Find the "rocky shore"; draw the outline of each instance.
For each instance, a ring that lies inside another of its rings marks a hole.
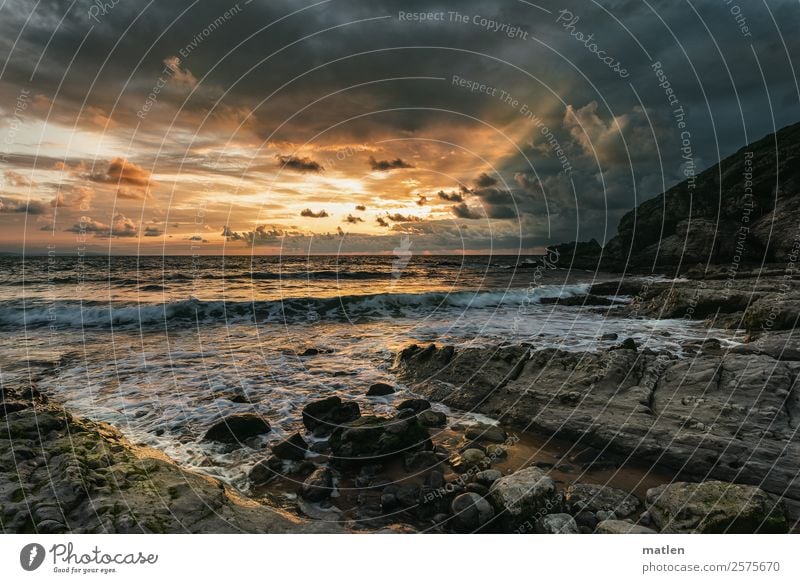
[[[796,532],[800,515],[800,443],[798,439],[800,355],[792,330],[798,316],[794,287],[779,289],[784,274],[761,272],[737,279],[738,293],[750,288],[750,301],[736,301],[724,279],[666,281],[637,278],[597,283],[584,298],[570,298],[564,309],[598,311],[630,322],[631,338],[606,339],[605,349],[577,352],[526,344],[487,347],[409,346],[397,353],[390,378],[362,389],[367,398],[396,404],[392,415],[362,411],[358,403],[333,396],[308,403],[297,420],[301,430],[264,451],[263,459],[249,471],[249,488],[241,493],[218,481],[181,468],[157,451],[132,444],[115,428],[77,417],[33,389],[3,389],[0,411],[0,525],[4,532],[296,532],[705,533]],[[684,317],[687,310],[711,326],[740,327],[740,322],[772,322],[741,331],[735,343],[716,337],[712,327],[705,342],[685,342],[679,351],[652,350],[642,339],[643,318]],[[201,439],[229,448],[258,447],[258,437],[272,430],[261,416],[239,412],[205,429]],[[749,317],[755,305],[769,310],[768,319]],[[465,422],[462,412],[480,413],[491,419]],[[397,400],[394,393],[411,389],[415,396]]]
[[[307,521],[250,500],[214,479],[183,470],[158,451],[133,445],[111,426],[76,417],[35,390],[15,391],[5,388],[0,403],[0,530],[7,533],[275,533],[340,531],[334,525]]]
[[[448,346],[411,346],[397,354],[395,373],[419,394],[459,409],[483,413],[519,430],[531,430],[597,449],[600,464],[606,455],[670,469],[679,480],[696,484],[674,484],[646,492],[648,518],[664,532],[767,531],[784,522],[774,519],[785,511],[791,524],[800,517],[800,458],[798,381],[800,358],[793,329],[798,317],[798,295],[790,281],[786,289],[778,286],[786,281],[781,273],[738,280],[738,291],[753,290],[744,300],[732,299],[724,280],[647,283],[647,279],[620,280],[595,285],[578,309],[598,310],[592,296],[610,297],[625,304],[608,310],[608,316],[630,318],[632,332],[642,332],[638,317],[659,318],[691,317],[705,318],[708,325],[738,327],[739,321],[750,324],[740,343],[721,342],[710,328],[707,341],[684,345],[681,354],[652,350],[627,338],[609,349],[587,352],[539,348],[535,344],[458,349]],[[716,521],[717,509],[707,508],[709,519],[684,521],[687,514],[696,515],[700,498],[739,508],[737,520]],[[759,505],[758,529],[748,513]]]

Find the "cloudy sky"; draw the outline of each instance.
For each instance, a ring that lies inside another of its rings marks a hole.
[[[410,236],[416,253],[533,252],[548,244],[593,237],[602,242],[614,235],[619,218],[635,205],[768,133],[800,120],[800,94],[793,57],[800,55],[798,0],[603,0],[569,3],[544,1],[277,0],[117,1],[0,0],[0,251],[150,253],[390,253],[403,236]]]

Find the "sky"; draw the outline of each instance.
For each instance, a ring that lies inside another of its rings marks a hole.
[[[538,253],[547,245],[576,240],[609,240],[624,213],[752,142],[800,119],[800,94],[793,57],[800,56],[800,6],[796,0],[605,0],[564,3],[548,1],[284,0],[110,1],[0,0],[0,253],[275,254],[389,253],[408,240],[416,253]]]

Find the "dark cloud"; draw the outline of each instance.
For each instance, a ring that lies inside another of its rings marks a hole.
[[[373,157],[369,157],[369,162],[370,166],[373,171],[389,171],[397,169],[407,169],[414,168],[414,166],[399,158],[392,160],[377,160]]]
[[[301,211],[300,216],[308,218],[324,218],[329,216],[325,210],[322,210],[315,212],[308,208]]]
[[[382,227],[390,227],[390,223],[385,219],[382,217],[377,217],[376,222]]]
[[[307,157],[301,157],[286,155],[276,155],[276,159],[281,167],[290,170],[301,173],[319,173],[324,172],[324,167],[319,163]]]
[[[366,206],[364,205],[358,204],[360,205],[356,205],[355,209],[359,211],[366,211]]]
[[[400,213],[392,213],[385,215],[387,219],[393,222],[420,222],[422,219],[418,217],[410,215],[404,215]]]
[[[499,182],[496,178],[492,177],[485,173],[481,173],[475,181],[475,185],[479,188],[483,188],[490,187],[495,185]]]
[[[143,234],[146,237],[156,237],[160,236],[164,233],[160,228],[156,227],[145,227]]]
[[[345,219],[347,223],[356,224],[357,224],[364,221],[362,218],[354,216],[351,214],[347,214],[349,215]]]
[[[424,206],[428,203],[427,197],[421,195],[420,194],[416,202],[417,206]]]
[[[42,202],[30,200],[31,201],[8,198],[0,198],[0,213],[19,213],[33,215],[43,215],[47,210],[47,206]]]
[[[463,219],[479,219],[483,218],[483,215],[475,209],[470,208],[467,204],[462,202],[462,203],[454,205],[451,208],[452,213],[457,217]]]
[[[458,203],[463,202],[464,199],[462,194],[458,192],[452,191],[448,193],[442,190],[437,193],[438,198],[444,201],[452,202],[456,202]]]

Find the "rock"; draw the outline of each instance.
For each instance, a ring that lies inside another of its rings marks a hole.
[[[637,351],[638,349],[635,341],[631,338],[627,338],[621,343],[611,348],[611,350],[622,350],[620,349],[628,350]]]
[[[418,413],[417,416],[421,424],[427,427],[440,427],[445,425],[447,421],[447,418],[445,414],[431,409],[426,409]]]
[[[410,409],[417,413],[430,408],[431,406],[429,401],[425,399],[414,398],[412,399],[407,399],[402,401],[396,405],[396,410]]]
[[[633,514],[641,504],[637,497],[622,490],[602,485],[581,483],[572,485],[566,491],[565,499],[568,505],[579,510],[587,510],[597,513],[600,520],[599,511],[611,511],[619,518],[625,518]]]
[[[481,424],[467,429],[465,436],[468,439],[478,441],[488,441],[496,443],[502,443],[506,441],[508,435],[500,426],[486,425]]]
[[[275,445],[271,448],[273,454],[280,459],[299,461],[305,459],[305,455],[308,448],[308,444],[299,433],[295,433],[289,438]]]
[[[330,497],[333,490],[333,480],[331,471],[327,468],[318,468],[304,481],[301,490],[301,494],[303,498],[311,502],[319,502]]]
[[[501,478],[493,483],[490,490],[489,498],[502,521],[513,528],[521,525],[528,521],[534,522],[542,515],[560,511],[561,500],[556,491],[555,483],[542,469],[530,467]]]
[[[417,486],[399,486],[395,492],[395,496],[400,507],[407,509],[417,506],[419,504],[420,490]]]
[[[618,518],[613,511],[600,510],[596,512],[597,520],[601,522],[608,520],[617,520]]]
[[[142,445],[133,446],[116,428],[72,415],[26,388],[25,395],[31,406],[0,419],[0,436],[14,435],[14,445],[24,445],[40,452],[40,456],[15,463],[11,449],[12,440],[0,438],[0,468],[13,468],[13,472],[0,471],[0,517],[5,533],[39,532],[80,534],[87,533],[238,533],[341,532],[339,525],[310,523],[275,508],[245,500],[242,495],[213,477],[198,474],[179,467],[159,452]],[[43,428],[44,439],[37,439],[36,425]],[[16,433],[23,428],[34,430],[23,436]],[[2,388],[5,398],[10,392],[7,385]]]
[[[263,460],[255,464],[249,473],[248,478],[253,485],[258,485],[266,483],[276,476],[281,474],[282,468],[282,461],[275,456],[272,456],[266,460]]]
[[[451,507],[453,517],[450,523],[457,532],[475,532],[479,530],[495,517],[495,513],[491,505],[484,497],[472,492],[468,492],[454,497]]]
[[[776,500],[758,487],[713,481],[698,483],[676,482],[648,490],[646,500],[652,522],[662,533],[780,533],[788,531],[788,524],[780,504]]]
[[[487,464],[488,461],[483,451],[472,448],[471,449],[467,449],[461,453],[460,460],[460,464],[465,470],[473,467],[482,467]]]
[[[668,352],[599,349],[591,352],[576,352],[547,348],[531,352],[530,346],[497,346],[468,348],[436,347],[404,359],[402,351],[395,360],[395,374],[416,393],[452,407],[495,416],[502,412],[504,425],[522,430],[533,425],[538,432],[577,440],[596,451],[612,451],[616,459],[631,458],[642,464],[657,464],[681,473],[683,479],[734,482],[744,480],[758,484],[763,490],[781,497],[792,521],[800,517],[800,480],[795,479],[800,462],[800,442],[796,438],[800,408],[796,392],[800,357],[780,347],[796,345],[796,334],[779,333],[780,342],[758,340],[718,354],[703,351],[687,359]],[[614,466],[614,460],[597,458],[587,462],[592,470]],[[563,393],[577,393],[579,405],[558,398]],[[722,281],[717,295],[724,299]],[[778,286],[773,280],[765,285]]]
[[[409,472],[432,469],[440,464],[440,461],[434,452],[427,451],[407,453],[404,457],[404,468]]]
[[[656,268],[695,264],[704,267],[709,264],[719,264],[726,271],[749,261],[785,261],[790,256],[798,218],[798,171],[795,163],[800,147],[800,124],[793,124],[750,144],[696,175],[671,187],[663,193],[644,202],[620,218],[617,235],[608,241],[603,251],[603,268],[608,269],[647,270],[648,274]],[[744,208],[752,209],[744,231],[742,213]],[[748,189],[742,187],[744,173],[748,173]]]
[[[658,534],[655,530],[628,522],[620,520],[606,520],[599,523],[596,528],[596,532],[600,534]]]
[[[382,459],[424,448],[429,440],[428,431],[419,422],[415,416],[402,419],[399,415],[392,418],[373,416],[366,416],[342,425],[333,431],[329,440],[336,463],[373,463]]]
[[[487,457],[492,461],[497,459],[501,459],[507,457],[507,451],[505,447],[501,445],[497,444],[487,444],[485,450]]]
[[[504,475],[498,470],[493,470],[491,469],[478,472],[475,475],[475,480],[479,483],[485,486],[489,487],[495,482],[500,479]]]
[[[579,527],[583,527],[587,528],[591,531],[594,531],[598,523],[598,519],[594,512],[588,511],[580,511],[574,515],[575,520]]]
[[[360,409],[357,403],[351,401],[343,402],[338,396],[332,396],[327,398],[309,403],[302,409],[302,420],[306,428],[318,435],[324,435],[343,424],[358,419],[360,415]]]
[[[333,353],[332,349],[325,348],[309,347],[300,352],[296,353],[301,357],[305,357],[316,356],[322,354],[328,354]]]
[[[224,443],[239,443],[256,436],[269,432],[271,428],[269,424],[262,416],[251,413],[242,413],[229,415],[211,427],[206,433],[204,437],[204,441],[214,441]]]
[[[477,482],[472,482],[467,484],[465,488],[466,492],[472,492],[484,497],[488,495],[489,489],[488,487],[481,484]]]
[[[540,519],[536,525],[536,529],[539,534],[579,534],[578,526],[572,516],[562,513],[549,514]]]
[[[609,340],[614,340],[618,339],[618,334],[616,333],[607,333],[602,335],[601,334],[600,340],[608,341]]]
[[[384,396],[389,395],[395,393],[394,387],[386,383],[380,382],[371,385],[368,389],[367,396]]]

